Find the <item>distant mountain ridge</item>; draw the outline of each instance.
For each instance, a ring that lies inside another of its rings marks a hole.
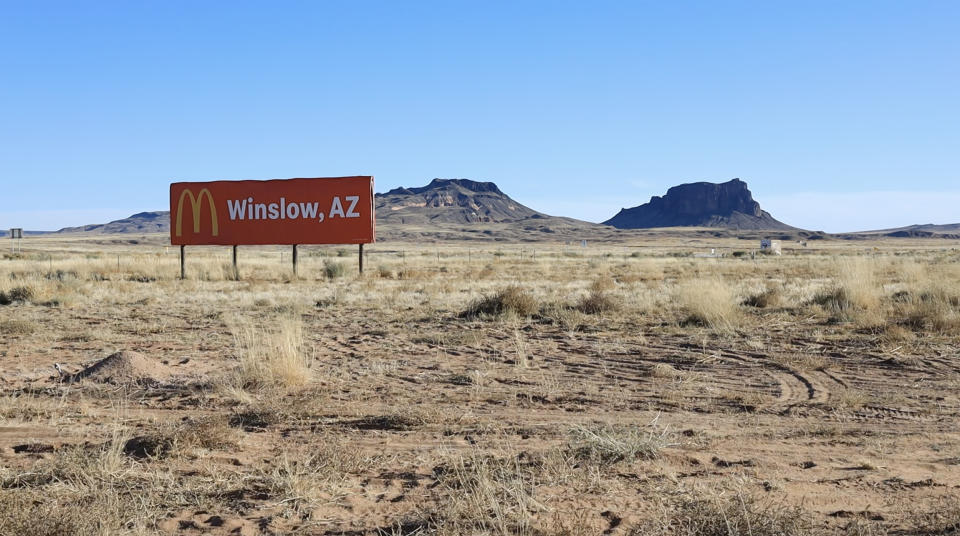
[[[931,238],[960,239],[960,223],[954,224],[916,224],[898,228],[869,231],[864,231],[853,233],[846,233],[855,236],[880,236],[898,238]]]
[[[102,234],[145,233],[168,232],[170,227],[169,211],[139,212],[126,218],[109,222],[105,224],[95,224],[76,227],[61,228],[57,233],[77,233]]]
[[[773,236],[765,231],[778,231],[797,238],[829,237],[853,240],[884,237],[960,239],[960,223],[939,225],[923,224],[890,229],[830,234],[797,229],[775,219],[754,200],[745,182],[738,179],[719,184],[703,182],[674,186],[663,196],[653,196],[649,203],[621,211],[602,225],[569,218],[546,215],[519,203],[508,196],[493,182],[439,178],[422,187],[399,187],[375,196],[377,222],[386,225],[377,236],[384,239],[413,239],[430,234],[436,240],[448,235],[453,225],[461,233],[480,239],[525,241],[564,240],[581,235],[622,241],[630,235],[618,234],[620,229],[639,229],[663,227],[704,227],[714,229],[701,231],[712,236]],[[169,211],[139,212],[125,218],[106,223],[63,228],[54,233],[79,233],[96,235],[170,233]],[[43,231],[26,231],[28,235],[50,234]],[[476,223],[496,224],[487,228]]]
[[[755,201],[745,182],[737,178],[724,183],[696,182],[671,187],[664,196],[653,196],[648,203],[631,208],[624,208],[612,218],[602,223],[621,229],[632,229],[666,227],[708,227],[753,230],[798,230],[793,227],[776,220]]]

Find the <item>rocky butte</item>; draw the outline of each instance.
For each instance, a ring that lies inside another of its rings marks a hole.
[[[377,222],[410,224],[435,223],[512,222],[543,215],[515,201],[504,193],[493,182],[482,182],[465,179],[442,179],[436,178],[426,186],[409,188],[400,187],[375,196]]]
[[[625,208],[603,224],[623,229],[666,227],[708,227],[749,230],[795,230],[795,228],[776,220],[755,201],[745,182],[737,178],[724,183],[696,182],[671,187],[664,196],[653,196],[648,203],[632,208]]]

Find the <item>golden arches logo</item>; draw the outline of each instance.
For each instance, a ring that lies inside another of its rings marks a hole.
[[[211,219],[211,236],[218,236],[219,230],[218,220],[214,201],[212,195],[208,189],[204,187],[196,197],[188,187],[180,195],[178,202],[177,209],[176,228],[175,230],[176,236],[182,236],[182,219],[184,199],[188,198],[190,202],[193,219],[193,233],[200,233],[200,223],[202,203],[205,195],[210,207]]]

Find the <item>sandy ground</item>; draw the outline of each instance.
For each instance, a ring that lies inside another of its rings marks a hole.
[[[81,484],[24,484],[26,474],[42,471],[69,453],[124,446],[117,472],[109,481],[127,514],[123,531],[176,534],[404,534],[421,533],[612,534],[679,533],[688,500],[724,505],[731,498],[748,497],[774,516],[798,508],[809,531],[870,534],[950,531],[950,512],[960,512],[960,352],[956,333],[927,330],[896,338],[799,304],[744,311],[731,330],[686,324],[658,308],[670,306],[669,290],[643,309],[629,300],[641,288],[656,294],[682,277],[705,278],[702,266],[672,275],[672,263],[647,280],[629,257],[587,259],[576,257],[441,263],[409,244],[388,265],[328,281],[309,271],[303,280],[258,271],[241,280],[174,280],[175,265],[122,268],[101,278],[76,267],[78,252],[109,247],[57,244],[59,259],[6,260],[5,276],[54,273],[60,265],[79,274],[37,284],[43,293],[74,296],[57,305],[36,298],[0,307],[6,328],[0,337],[0,455],[6,492],[74,496]],[[232,389],[227,377],[238,364],[237,318],[246,318],[268,338],[281,318],[298,321],[310,377],[300,385]],[[507,284],[527,285],[543,302],[571,300],[601,274],[609,274],[627,305],[614,311],[564,318],[544,314],[465,318],[460,313],[477,298]],[[596,446],[588,432],[615,431],[657,446],[652,454],[592,458],[583,449]],[[119,481],[178,490],[149,504],[130,500]],[[131,437],[173,437],[167,447],[139,452]],[[760,278],[803,279],[779,265],[764,264]],[[222,439],[186,441],[183,431],[197,428]],[[88,368],[122,350],[109,372]],[[91,262],[112,263],[109,251]]]

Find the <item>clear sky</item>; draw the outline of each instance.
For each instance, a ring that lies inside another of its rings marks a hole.
[[[548,213],[599,222],[685,181],[744,179],[762,206],[783,221],[805,228],[840,231],[960,221],[960,1],[640,2],[344,1],[266,2],[126,1],[0,1],[0,226],[47,230],[119,218],[138,211],[168,209],[168,184],[175,180],[253,179],[373,174],[379,190],[425,184],[434,177],[492,180],[516,200]]]

